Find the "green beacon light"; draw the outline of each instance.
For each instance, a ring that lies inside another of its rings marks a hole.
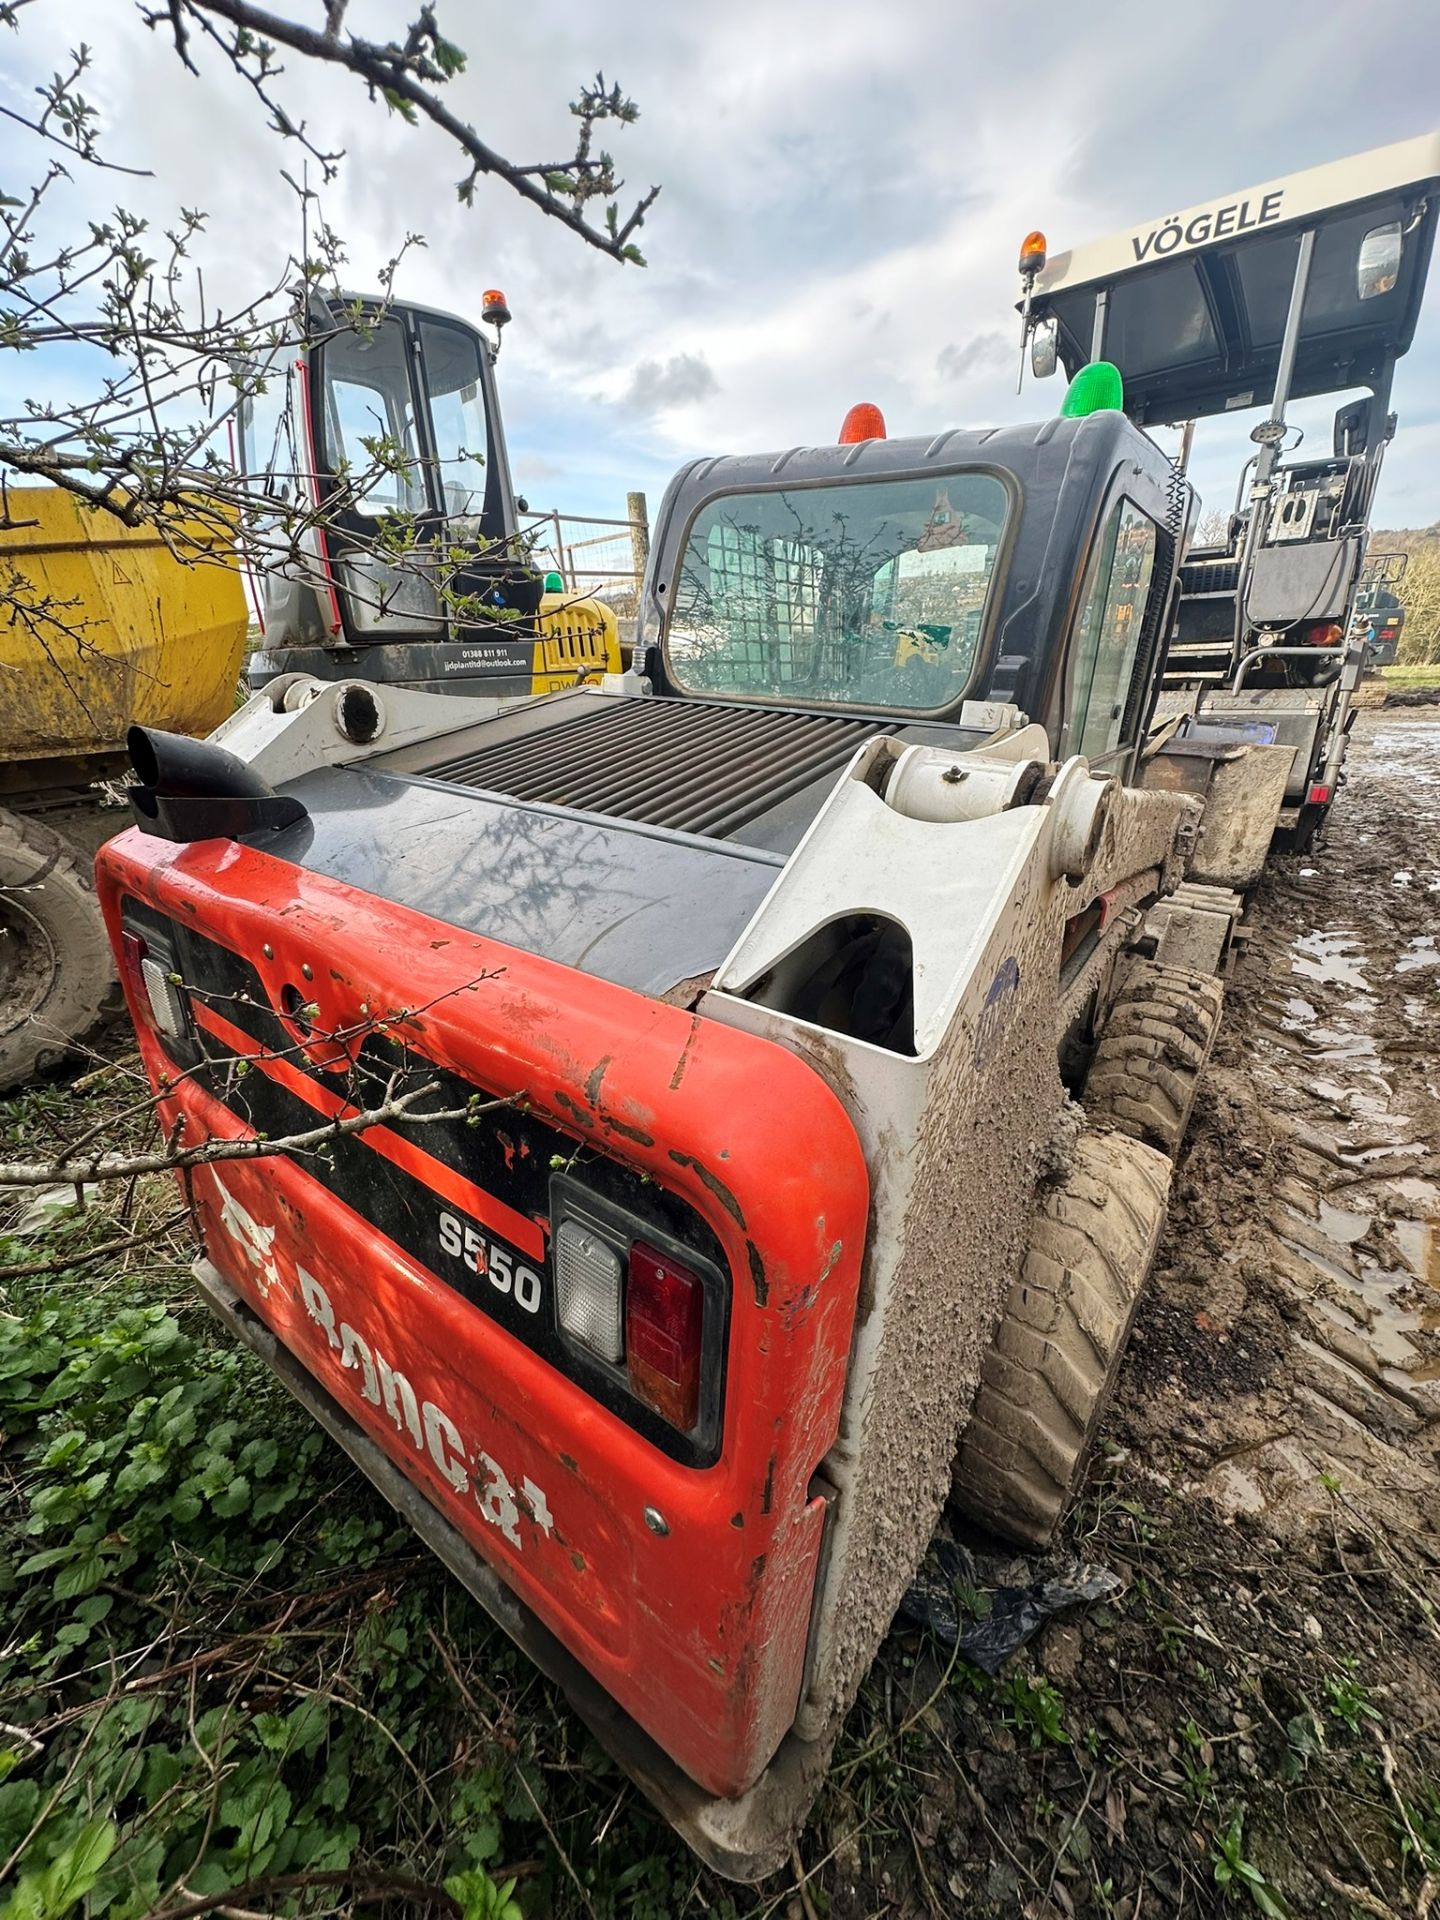
[[[1112,362],[1093,361],[1080,368],[1071,382],[1060,408],[1061,418],[1082,418],[1102,410],[1124,411],[1123,379],[1119,370]]]
[[[545,593],[563,593],[565,588],[562,574],[557,571],[550,571],[545,575],[543,589]]]

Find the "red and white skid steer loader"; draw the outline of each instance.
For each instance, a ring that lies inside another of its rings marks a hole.
[[[1217,1021],[1236,894],[1182,882],[1199,802],[1138,784],[1192,497],[1164,455],[1118,411],[1024,427],[696,462],[674,479],[661,510],[635,667],[598,685],[507,706],[351,682],[256,696],[209,743],[135,731],[136,825],[101,854],[100,886],[147,1068],[180,1142],[318,1134],[309,1151],[196,1166],[200,1288],[542,1669],[697,1851],[724,1874],[755,1879],[782,1861],[820,1783],[838,1730],[948,1499],[1019,1542],[1049,1541],[1080,1477],[1163,1221],[1171,1164]]]

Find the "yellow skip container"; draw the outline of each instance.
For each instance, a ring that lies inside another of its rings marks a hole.
[[[7,490],[8,524],[0,527],[0,762],[8,792],[74,779],[85,763],[118,759],[131,721],[194,735],[208,734],[232,709],[245,650],[248,612],[230,541],[214,526],[176,518],[162,532],[151,526],[132,527],[54,487]],[[11,596],[20,583],[25,619],[12,611]]]

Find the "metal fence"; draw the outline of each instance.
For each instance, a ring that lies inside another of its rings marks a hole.
[[[592,593],[611,601],[628,598],[636,602],[648,552],[649,537],[645,495],[634,492],[627,496],[628,517],[623,520],[565,514],[557,510],[525,515],[521,527],[531,546],[532,561],[543,570],[560,574],[567,593]]]

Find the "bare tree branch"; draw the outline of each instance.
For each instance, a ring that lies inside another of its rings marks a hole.
[[[447,135],[467,154],[472,167],[457,189],[468,205],[478,176],[495,176],[597,249],[619,260],[642,261],[632,239],[660,191],[653,186],[621,221],[616,197],[621,186],[608,153],[592,154],[594,129],[605,121],[632,124],[639,112],[618,86],[606,87],[602,73],[570,106],[580,125],[575,156],[557,164],[515,163],[499,153],[441,99],[436,91],[465,69],[465,52],[440,33],[434,4],[421,5],[402,42],[377,42],[341,32],[345,5],[328,5],[325,26],[318,30],[245,0],[169,0],[164,9],[140,4],[148,26],[169,25],[179,57],[195,72],[188,50],[190,24],[197,25],[221,46],[238,73],[248,80],[270,112],[276,132],[300,140],[331,176],[340,156],[319,150],[275,98],[270,83],[284,72],[275,62],[275,48],[280,45],[319,63],[342,67],[364,82],[368,91],[412,124],[425,118]],[[606,201],[603,227],[586,219],[585,208],[596,199]],[[209,15],[234,29],[228,41],[217,33]]]
[[[143,1154],[97,1153],[86,1158],[67,1153],[48,1163],[0,1162],[0,1190],[103,1183],[228,1161],[253,1161],[282,1154],[311,1151],[337,1139],[401,1119],[411,1123],[468,1120],[477,1114],[512,1103],[502,1099],[426,1113],[412,1112],[415,1103],[439,1091],[439,1081],[433,1081],[312,1129],[272,1140],[253,1135],[242,1138],[210,1138],[192,1147],[176,1147]]]

